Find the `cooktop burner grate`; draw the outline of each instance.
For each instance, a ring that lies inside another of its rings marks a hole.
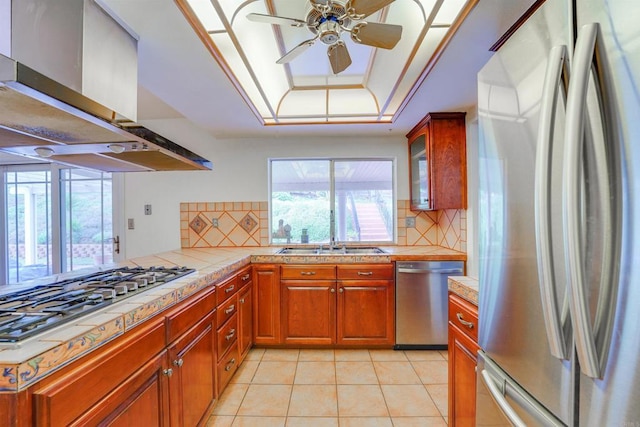
[[[183,267],[153,267],[149,268],[137,267],[124,267],[73,278],[46,285],[42,285],[0,296],[0,343],[14,343],[27,338],[136,294],[149,288],[166,283],[192,273],[194,269]]]

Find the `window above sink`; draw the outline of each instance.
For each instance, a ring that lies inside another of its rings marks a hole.
[[[395,226],[396,201],[394,175],[395,160],[388,158],[359,159],[271,159],[269,163],[270,183],[270,243],[278,245],[289,245],[293,244],[339,246],[358,244],[387,244],[395,242]]]

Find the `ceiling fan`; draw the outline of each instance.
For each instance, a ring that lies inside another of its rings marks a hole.
[[[391,4],[394,0],[309,0],[311,8],[307,14],[306,20],[254,13],[248,14],[247,18],[252,21],[277,25],[283,25],[301,28],[306,26],[309,31],[314,34],[313,38],[303,41],[275,62],[282,64],[290,62],[319,40],[329,46],[327,53],[334,75],[344,71],[352,62],[347,48],[341,37],[341,32],[348,32],[354,42],[365,45],[387,49],[393,49],[400,40],[402,32],[402,27],[398,25],[386,24],[362,21],[366,17]]]

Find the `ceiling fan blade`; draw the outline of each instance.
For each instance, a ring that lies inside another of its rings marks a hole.
[[[349,15],[358,17],[358,19],[362,19],[370,15],[394,2],[396,0],[351,0],[350,5],[353,10],[353,12]]]
[[[291,61],[297,57],[305,51],[311,46],[312,46],[317,38],[318,37],[304,41],[292,49],[279,59],[275,62],[278,64],[282,64],[287,63]]]
[[[396,25],[367,22],[363,22],[355,25],[351,31],[351,37],[354,42],[366,45],[387,49],[393,49],[401,38],[402,32],[402,26]]]
[[[306,22],[298,19],[277,16],[269,15],[255,13],[251,13],[246,16],[250,21],[278,25],[288,25],[294,27],[302,27],[306,26]]]
[[[331,64],[332,70],[334,74],[338,74],[343,71],[350,66],[352,62],[348,50],[342,39],[334,44],[329,46],[327,52],[328,57]]]

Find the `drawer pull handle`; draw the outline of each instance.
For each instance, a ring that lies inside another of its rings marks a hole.
[[[225,310],[224,311],[225,314],[229,314],[233,312],[235,309],[235,305],[231,304],[233,305],[231,305]]]
[[[464,321],[463,314],[459,312],[455,314],[460,323],[470,329],[472,329],[474,328],[474,324],[465,320]]]
[[[300,274],[304,276],[311,276],[317,274],[313,271],[307,272],[306,271],[302,271]]]
[[[231,292],[235,289],[235,285],[233,285],[225,289],[225,293],[227,293]]]
[[[235,358],[232,358],[229,363],[225,366],[225,371],[230,371],[232,367],[235,363]]]
[[[234,337],[235,333],[235,329],[231,329],[229,333],[229,334],[226,335],[225,338],[228,342],[230,340]]]
[[[359,271],[357,273],[358,276],[372,276],[373,274],[373,272],[371,271],[367,272],[363,272]]]
[[[243,281],[245,281],[249,279],[251,277],[249,276],[251,275],[247,274],[241,277],[242,282]]]

